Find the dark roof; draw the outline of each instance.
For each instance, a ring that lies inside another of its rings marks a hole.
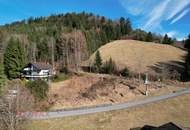
[[[168,123],[166,124],[161,126],[157,128],[154,129],[156,130],[183,130],[183,129],[173,123]]]
[[[183,128],[178,126],[173,123],[170,122],[170,123],[165,124],[161,126],[157,127],[145,125],[143,128],[139,129],[138,130],[190,130],[189,128]],[[137,130],[137,129],[138,128],[134,129],[136,128],[130,130],[136,130]]]
[[[39,63],[30,63],[27,65],[32,65],[38,69],[43,70],[51,69],[52,68],[50,64],[42,63],[37,62]]]

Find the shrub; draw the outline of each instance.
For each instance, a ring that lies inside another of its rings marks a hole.
[[[129,71],[127,67],[126,67],[122,70],[121,70],[120,74],[122,75],[120,76],[127,77],[129,76]]]
[[[69,78],[69,75],[62,73],[58,74],[56,74],[53,78],[53,82],[58,82],[63,81]]]
[[[102,72],[108,74],[113,74],[117,72],[117,68],[115,63],[112,59],[111,57],[108,62],[107,60],[103,66],[102,71]]]
[[[46,97],[47,99],[47,93],[49,89],[49,87],[47,83],[48,82],[46,82],[42,80],[38,80],[34,81],[31,81],[27,83],[27,87],[28,87],[35,98],[36,101],[40,101],[45,99]]]
[[[102,62],[101,56],[99,51],[97,51],[95,55],[95,61],[94,66],[97,72],[100,72],[101,68]]]
[[[60,70],[60,73],[63,73],[68,74],[69,72],[68,68],[64,66],[62,66]]]

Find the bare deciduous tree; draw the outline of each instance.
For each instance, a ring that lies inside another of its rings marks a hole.
[[[77,71],[78,71],[78,69],[82,60],[84,60],[84,59],[86,55],[86,42],[84,34],[80,31],[75,30],[75,31],[66,34],[64,33],[60,36],[59,40],[60,46],[61,51],[62,49],[62,64],[69,69],[71,69]]]
[[[34,98],[33,97],[28,90],[19,83],[19,81],[14,81],[14,87],[7,87],[9,88],[6,93],[2,96],[0,98],[0,127],[4,130],[19,130],[23,129],[23,124],[26,120],[27,122],[27,117],[22,117],[17,114],[21,112],[31,111],[33,107]]]
[[[160,76],[162,80],[169,79],[170,79],[170,75],[171,76],[169,71],[169,67],[165,64],[162,64],[160,69],[161,71]]]

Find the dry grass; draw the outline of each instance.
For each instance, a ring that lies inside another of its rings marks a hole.
[[[172,46],[152,43],[148,43],[139,41],[131,40],[119,40],[107,44],[99,49],[101,55],[104,62],[110,58],[111,57],[116,63],[119,68],[124,68],[122,67],[127,66],[130,70],[135,72],[139,71],[144,72],[148,70],[151,70],[149,66],[154,66],[160,62],[167,63],[171,61],[175,61],[184,62],[183,57],[185,56],[186,52],[182,50]],[[94,61],[95,54],[93,54],[88,61],[84,62],[84,66],[87,65],[92,64]]]
[[[190,94],[179,97],[175,97],[177,98],[167,100],[157,103],[151,104],[136,108],[125,110],[113,111],[104,113],[100,113],[89,115],[80,116],[56,119],[47,120],[33,121],[27,125],[28,130],[129,130],[130,128],[142,126],[146,124],[158,126],[165,123],[169,122],[173,122],[179,125],[186,127],[190,127]]]
[[[67,80],[62,82],[54,83],[51,86],[49,93],[49,100],[54,103],[51,108],[51,110],[61,109],[66,108],[80,107],[87,106],[91,106],[103,104],[111,104],[120,103],[147,98],[143,93],[145,92],[145,87],[143,83],[139,85],[138,81],[134,79],[125,79],[118,77],[108,75],[96,74],[85,74],[82,76],[74,76]],[[182,83],[176,82],[178,83],[173,83],[173,82],[169,85],[165,86],[161,88],[157,88],[160,83],[156,82],[152,82],[149,87],[150,96],[152,96],[164,94],[183,89],[184,88]]]

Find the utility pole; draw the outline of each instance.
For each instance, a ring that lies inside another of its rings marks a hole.
[[[148,83],[149,85],[148,77],[148,73],[146,73],[145,86],[146,86],[145,95],[148,96]]]

